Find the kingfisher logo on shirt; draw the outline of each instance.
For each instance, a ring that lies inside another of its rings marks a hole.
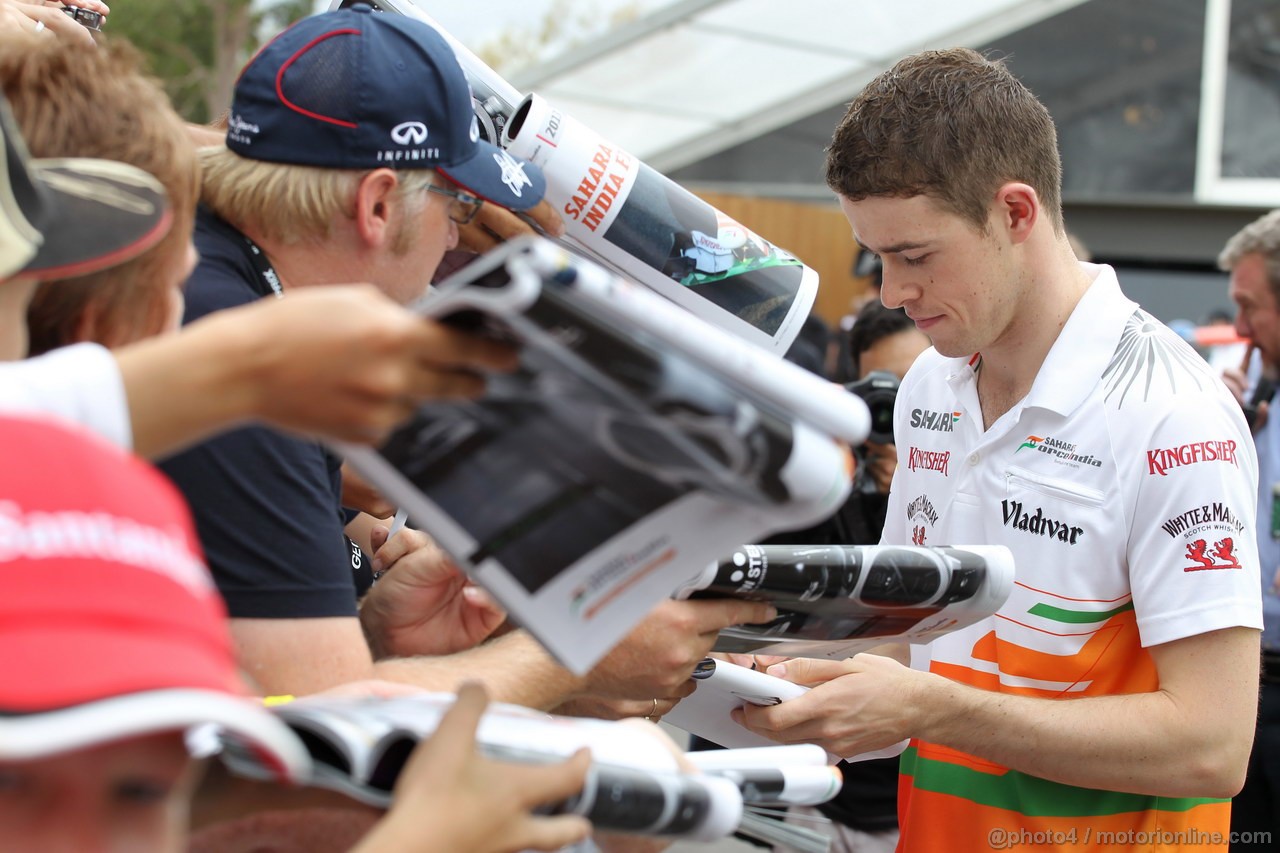
[[[910,417],[910,426],[913,428],[941,432],[953,432],[955,423],[961,418],[962,413],[957,411],[945,412],[939,412],[923,409],[912,409]]]
[[[921,469],[935,471],[947,477],[949,468],[950,451],[927,451],[913,446],[909,448],[908,466],[909,470],[914,471]]]
[[[1080,453],[1076,444],[1045,436],[1028,435],[1022,444],[1015,450],[1015,454],[1025,449],[1031,449],[1052,456],[1055,460],[1072,467],[1077,467],[1084,465],[1101,468],[1102,464],[1101,460],[1089,454]]]
[[[1237,443],[1233,440],[1208,440],[1185,444],[1171,448],[1147,450],[1148,475],[1168,476],[1168,469],[1209,462],[1225,462],[1240,467],[1236,455]]]
[[[1082,527],[1070,525],[1070,522],[1047,517],[1042,508],[1036,507],[1034,513],[1028,513],[1021,501],[1002,500],[1003,520],[1005,526],[1031,534],[1057,540],[1074,546],[1084,531]]]

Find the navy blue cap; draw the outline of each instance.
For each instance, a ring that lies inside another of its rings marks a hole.
[[[269,42],[246,66],[235,86],[226,146],[242,157],[286,164],[348,169],[433,169],[471,193],[511,209],[526,210],[541,201],[546,181],[538,168],[481,139],[469,87],[457,57],[443,36],[425,22],[403,16],[377,13],[364,4],[303,19]]]

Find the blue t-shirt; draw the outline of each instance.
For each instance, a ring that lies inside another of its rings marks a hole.
[[[341,460],[320,444],[257,426],[233,430],[160,462],[160,467],[180,488],[190,504],[211,572],[233,618],[306,618],[356,615],[358,574],[368,575],[368,562],[342,532],[349,515],[341,506]],[[231,226],[202,208],[197,215],[194,241],[201,259],[186,287],[185,325],[218,310],[246,304],[274,294],[265,257],[255,262],[248,240]]]

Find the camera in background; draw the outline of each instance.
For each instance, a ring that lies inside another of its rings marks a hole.
[[[846,390],[860,397],[869,409],[871,426],[867,441],[879,444],[894,444],[893,417],[894,406],[900,383],[898,377],[888,371],[872,371],[860,380],[845,385]]]

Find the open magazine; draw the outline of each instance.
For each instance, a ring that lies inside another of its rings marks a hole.
[[[547,178],[546,198],[563,218],[566,226],[565,244],[572,250],[645,285],[711,323],[779,354],[790,347],[814,303],[819,275],[788,252],[772,244],[534,94],[526,97],[444,30],[412,0],[359,0],[383,11],[413,17],[432,26],[446,38],[455,51],[472,88],[478,129],[488,140],[541,167]],[[349,6],[358,0],[333,0],[333,8]]]
[[[597,829],[710,841],[737,831],[744,818],[744,804],[823,803],[840,789],[840,771],[828,765],[823,751],[792,747],[728,752],[715,757],[694,774],[680,770],[675,755],[654,738],[656,734],[623,722],[551,716],[517,706],[494,703],[483,714],[476,734],[479,751],[496,760],[517,763],[547,763],[566,759],[583,746],[591,750],[592,762],[583,792],[551,808],[555,812],[588,816]],[[429,693],[397,698],[308,697],[271,708],[300,737],[314,761],[310,783],[335,790],[376,807],[389,807],[397,777],[417,743],[431,735],[454,699],[451,694]],[[232,772],[252,778],[270,778],[271,770],[252,746],[223,734],[221,758]]]
[[[694,673],[695,692],[683,699],[663,717],[663,721],[735,752],[747,752],[752,748],[775,747],[776,743],[737,724],[731,717],[732,711],[746,705],[773,706],[804,695],[810,688],[720,659],[706,658]],[[882,749],[853,755],[833,756],[831,762],[841,758],[850,761],[856,761],[897,756],[907,746],[906,740]],[[801,745],[824,752],[816,745]]]
[[[738,542],[814,523],[835,511],[849,490],[849,444],[859,444],[869,427],[866,407],[856,396],[696,318],[677,306],[537,237],[501,245],[441,284],[416,307],[424,313],[520,344],[520,368],[512,374],[492,376],[482,400],[426,403],[378,449],[343,448],[349,462],[435,540],[563,663],[579,673],[588,670],[657,603]]]
[[[773,602],[779,614],[771,623],[731,627],[721,632],[715,650],[726,652],[841,659],[886,643],[926,643],[936,637],[987,618],[1003,605],[1012,590],[1014,571],[1012,554],[1005,546],[775,545],[744,545],[710,566],[678,592],[679,597],[733,597]]]
[[[736,597],[774,602],[779,615],[770,623],[722,630],[715,649],[730,652],[839,659],[888,643],[922,643],[991,616],[1007,599],[1013,585],[1013,558],[1005,546],[932,546],[746,545],[711,566],[676,594],[689,597]],[[665,721],[721,746],[739,748],[769,745],[773,742],[734,723],[730,712],[747,704],[769,707],[804,695],[809,688],[723,660],[708,658],[694,672],[695,691],[664,717]],[[906,741],[883,749],[842,758],[853,761],[892,756],[903,750]]]

